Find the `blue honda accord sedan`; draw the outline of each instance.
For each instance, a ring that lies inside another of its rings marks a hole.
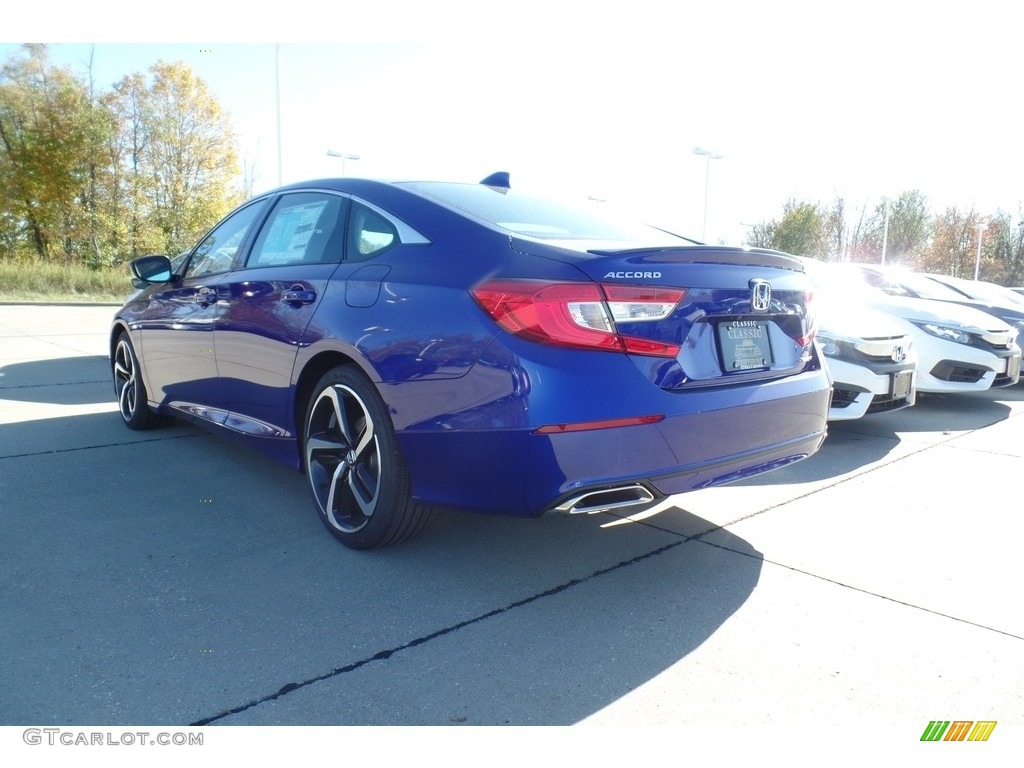
[[[398,542],[418,532],[437,505],[519,516],[640,509],[673,494],[741,479],[805,458],[816,451],[825,435],[831,383],[816,350],[810,284],[799,261],[777,252],[701,245],[654,228],[618,221],[597,204],[566,205],[512,189],[505,173],[476,184],[329,179],[291,185],[256,197],[227,216],[190,251],[177,257],[145,256],[130,264],[138,292],[116,313],[109,338],[112,373],[121,418],[132,429],[151,429],[173,415],[239,440],[305,472],[316,510],[329,532],[351,548],[364,549]]]

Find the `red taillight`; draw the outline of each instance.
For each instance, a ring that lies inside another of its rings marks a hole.
[[[679,351],[678,345],[620,334],[617,326],[624,324],[662,319],[668,316],[685,294],[685,290],[588,283],[555,283],[525,280],[492,280],[477,287],[471,291],[479,305],[506,331],[539,342],[565,347],[634,353],[644,355],[675,357]]]
[[[804,291],[805,318],[805,334],[797,339],[797,343],[803,346],[810,345],[816,335],[817,325],[814,304],[814,293],[811,291]]]
[[[502,328],[511,333],[537,341],[578,348],[593,348],[623,351],[621,342],[612,331],[611,319],[604,302],[599,286],[595,284],[556,284],[528,281],[491,281],[474,289],[473,294],[479,304]]]

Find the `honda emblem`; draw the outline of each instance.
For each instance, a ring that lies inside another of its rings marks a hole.
[[[755,278],[749,281],[749,286],[751,289],[751,302],[753,311],[764,312],[769,309],[771,302],[771,287],[769,283],[762,279]]]

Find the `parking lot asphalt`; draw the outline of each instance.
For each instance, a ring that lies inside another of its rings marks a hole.
[[[301,475],[184,423],[144,434],[125,429],[116,411],[106,356],[106,334],[114,308],[6,304],[0,307],[0,701],[1,725],[322,725],[856,725],[904,729],[912,741],[934,719],[997,720],[1001,728],[1024,726],[1024,601],[1021,590],[1024,385],[979,395],[922,397],[913,409],[833,425],[821,452],[804,462],[740,484],[673,497],[649,513],[514,520],[441,511],[419,538],[393,549],[358,554],[337,544],[317,522]]]

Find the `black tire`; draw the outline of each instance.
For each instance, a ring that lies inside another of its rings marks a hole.
[[[112,371],[114,387],[120,413],[125,425],[134,430],[147,430],[155,428],[165,423],[165,419],[155,413],[149,408],[147,394],[142,379],[139,363],[127,333],[121,333],[117,340],[112,361]]]
[[[339,366],[326,373],[316,385],[307,407],[302,440],[302,453],[307,477],[317,513],[330,533],[348,547],[361,550],[395,544],[413,536],[423,529],[431,510],[412,501],[410,480],[387,409],[375,387],[360,371],[351,366]]]

